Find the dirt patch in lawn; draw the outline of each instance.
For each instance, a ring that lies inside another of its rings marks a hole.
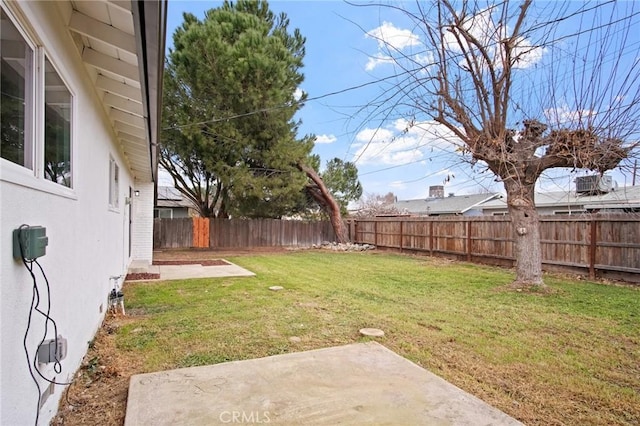
[[[130,273],[126,275],[125,281],[130,281],[151,280],[160,279],[160,274],[152,273]]]
[[[53,425],[90,425],[119,426],[124,424],[130,376],[143,372],[142,361],[137,359],[130,354],[125,355],[117,349],[115,340],[117,329],[128,322],[140,318],[116,317],[107,314],[102,326],[91,343],[80,367],[74,378],[73,382],[67,389],[61,400],[58,413],[51,423]]]

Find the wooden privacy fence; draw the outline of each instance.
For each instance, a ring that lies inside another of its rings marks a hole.
[[[326,221],[307,221],[264,219],[220,219],[198,218],[170,219],[157,218],[154,221],[154,249],[173,248],[240,248],[247,249],[255,247],[284,247],[307,246],[335,240],[335,235],[330,223]]]
[[[509,216],[480,216],[474,217],[457,216],[453,217],[409,218],[377,218],[349,221],[348,225],[351,242],[372,244],[380,248],[387,248],[411,252],[425,252],[430,254],[449,255],[473,262],[512,265],[514,260],[512,232]],[[613,275],[640,282],[640,215],[615,215],[541,216],[541,239],[543,263],[548,269],[563,269],[588,271],[590,276],[603,275]]]

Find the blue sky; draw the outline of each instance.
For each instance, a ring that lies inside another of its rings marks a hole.
[[[447,193],[465,194],[486,191],[504,192],[502,186],[486,173],[479,173],[463,163],[451,147],[441,142],[447,136],[443,130],[424,132],[419,125],[402,134],[409,118],[399,110],[386,115],[372,109],[371,103],[385,96],[386,85],[375,81],[394,74],[393,65],[387,62],[386,55],[375,37],[384,37],[400,49],[416,49],[420,44],[420,34],[401,14],[388,8],[354,6],[338,1],[271,1],[270,6],[275,13],[285,12],[290,19],[291,28],[298,28],[306,39],[305,80],[300,89],[308,93],[309,100],[297,115],[302,121],[300,134],[315,134],[318,138],[313,152],[320,155],[323,163],[334,157],[356,162],[365,193],[384,194],[391,191],[401,199],[426,198],[430,185],[444,185]],[[167,28],[167,45],[171,45],[173,32],[182,22],[182,12],[190,12],[202,19],[205,10],[219,6],[220,2],[198,1],[170,1]],[[551,191],[571,188],[576,176],[586,174],[579,171],[559,170],[540,180],[541,189]],[[631,185],[631,175],[617,170],[611,173],[620,185]],[[548,51],[541,50],[533,61],[542,63],[551,56]],[[631,60],[639,60],[637,43],[631,51]],[[559,114],[572,114],[568,104]],[[343,91],[335,95],[326,95]]]

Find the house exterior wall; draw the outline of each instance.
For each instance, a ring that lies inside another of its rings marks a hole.
[[[557,206],[551,206],[537,207],[538,214],[541,215],[572,214],[580,214],[585,212],[583,206],[574,206],[561,205]],[[508,214],[508,209],[505,207],[500,208],[494,207],[489,208],[483,208],[483,215],[503,215]]]
[[[184,208],[173,208],[173,217],[176,218],[188,218],[190,217],[188,208],[182,207]]]
[[[185,207],[156,207],[153,215],[157,218],[188,218],[193,216],[190,213],[189,208]]]
[[[549,206],[537,207],[538,213],[540,215],[547,215],[568,214],[580,214],[585,212],[583,206],[579,206],[575,205],[574,206],[564,205],[560,205],[556,206]]]
[[[109,277],[125,274],[131,259],[129,255],[129,207],[126,203],[130,187],[141,191],[133,205],[132,255],[151,260],[153,184],[136,182],[128,170],[127,163],[118,146],[109,121],[55,3],[51,2],[18,2],[9,5],[34,37],[37,44],[42,46],[68,85],[74,97],[72,127],[73,186],[71,190],[43,180],[5,160],[0,160],[0,327],[2,333],[0,359],[0,425],[33,424],[39,410],[39,424],[48,424],[55,413],[65,386],[55,385],[52,394],[41,402],[42,408],[38,410],[38,390],[30,373],[23,340],[32,361],[45,331],[44,317],[31,309],[33,286],[32,278],[23,264],[12,257],[12,231],[23,224],[44,226],[49,240],[45,256],[38,259],[50,283],[51,317],[56,321],[58,333],[68,340],[68,354],[62,362],[62,373],[54,373],[53,364],[39,364],[42,374],[61,383],[71,380],[107,310],[108,294],[114,283]],[[119,165],[119,205],[116,209],[109,206],[110,157]],[[46,309],[47,290],[44,279],[36,266],[37,284],[41,300],[40,309]],[[45,394],[50,385],[36,375],[41,394]],[[52,324],[48,323],[46,338],[53,338]],[[30,315],[31,321],[29,333],[25,336]]]
[[[132,237],[132,260],[138,262],[151,264],[153,252],[153,225],[154,193],[155,189],[153,183],[136,182],[134,189],[140,191],[138,196],[134,196],[132,200],[133,206]]]

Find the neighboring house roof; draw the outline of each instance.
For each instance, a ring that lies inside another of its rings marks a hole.
[[[181,193],[179,191],[177,188],[164,186],[158,186],[158,190],[156,207],[173,208],[194,208],[193,203]]]
[[[491,193],[489,194],[478,194],[455,196],[451,196],[443,198],[434,198],[407,200],[400,200],[393,204],[401,213],[407,212],[412,214],[425,215],[462,214],[488,201],[501,196],[499,193]]]
[[[535,194],[535,203],[538,208],[550,207],[567,208],[571,207],[577,210],[590,210],[606,208],[616,209],[629,208],[640,208],[640,186],[630,186],[626,187],[619,187],[607,193],[599,195],[584,195],[578,194],[574,191],[561,191],[538,193]],[[506,197],[499,199],[495,199],[487,202],[482,205],[482,210],[495,210],[507,208]]]
[[[112,1],[100,0],[91,2],[83,1],[58,2],[59,6],[79,53],[93,80],[93,84],[111,121],[113,128],[136,179],[145,182],[157,181],[157,148],[159,133],[162,78],[164,58],[167,1]]]

